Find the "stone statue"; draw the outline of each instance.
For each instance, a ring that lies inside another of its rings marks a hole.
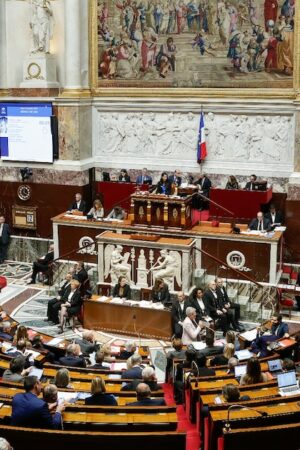
[[[32,46],[31,53],[50,53],[50,39],[52,38],[53,20],[53,13],[51,5],[49,0],[31,0],[31,14],[30,25],[32,36]]]
[[[117,245],[111,253],[110,258],[110,269],[111,279],[112,283],[117,283],[120,276],[125,277],[130,284],[131,281],[131,266],[127,262],[130,255],[129,251],[122,256],[123,247],[121,245]]]
[[[150,270],[153,274],[154,283],[157,278],[163,279],[165,283],[167,283],[169,287],[173,287],[174,277],[176,277],[176,280],[179,286],[181,286],[181,257],[179,252],[173,251],[170,252],[163,248],[160,252],[160,256]]]

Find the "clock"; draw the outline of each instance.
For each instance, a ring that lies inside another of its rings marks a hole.
[[[27,72],[29,76],[29,79],[39,79],[40,77],[41,72],[41,68],[38,63],[33,62],[29,64],[27,68]]]
[[[30,186],[26,185],[20,185],[18,188],[17,194],[19,199],[23,201],[26,201],[30,199],[31,195],[31,190]]]

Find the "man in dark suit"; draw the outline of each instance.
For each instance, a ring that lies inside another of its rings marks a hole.
[[[182,291],[177,293],[177,300],[174,301],[172,305],[171,311],[172,319],[172,325],[173,333],[176,337],[181,338],[182,336],[183,329],[182,327],[182,323],[186,317],[186,309],[189,305],[187,299],[186,301],[185,296],[183,292]]]
[[[48,252],[44,257],[38,259],[38,260],[33,263],[33,269],[31,277],[29,284],[35,284],[36,280],[36,276],[38,272],[42,272],[44,273],[48,271],[50,265],[53,261],[54,257],[54,246],[52,243],[49,247]]]
[[[12,341],[13,340],[13,336],[10,333],[11,329],[11,325],[10,322],[6,321],[1,323],[0,332],[0,338],[8,341]]]
[[[193,198],[195,198],[193,207],[200,210],[204,209],[208,209],[208,203],[202,196],[209,198],[210,193],[210,189],[212,185],[211,181],[209,179],[205,174],[201,174],[199,179],[193,184],[198,185],[199,189],[199,194],[201,194],[202,195],[197,195]]]
[[[272,315],[271,322],[272,322],[271,331],[272,335],[278,336],[276,337],[279,339],[280,339],[284,337],[289,337],[289,333],[288,324],[283,322],[282,321],[282,315],[274,315],[273,317]]]
[[[2,214],[0,217],[0,264],[4,262],[5,261],[7,256],[7,252],[10,240],[10,230],[9,225],[5,223],[5,218]]]
[[[25,393],[20,393],[15,395],[12,401],[12,412],[11,425],[21,427],[27,427],[39,429],[62,429],[62,418],[61,413],[65,410],[65,405],[63,404],[56,406],[56,412],[52,415],[46,402],[38,397],[42,390],[42,385],[36,376],[26,376],[24,382]]]
[[[66,355],[63,357],[59,358],[59,364],[65,366],[76,367],[80,367],[84,368],[86,367],[86,363],[84,358],[81,352],[80,346],[77,344],[69,344],[66,350]]]
[[[76,338],[75,343],[79,345],[81,349],[83,355],[87,357],[92,353],[97,352],[99,349],[99,345],[96,341],[94,336],[94,332],[91,330],[87,330],[82,333],[82,337],[81,339],[77,339]]]
[[[105,370],[109,371],[110,369],[110,367],[106,365],[103,365],[105,354],[100,350],[98,350],[95,356],[95,364],[91,366],[89,366],[89,369],[94,369]]]
[[[70,284],[72,279],[72,275],[71,273],[67,273],[65,278],[65,282],[64,283],[58,291],[58,296],[48,301],[47,310],[47,321],[51,321],[56,324],[58,324],[59,323],[58,314],[59,309],[60,311],[61,306],[67,299],[70,292],[71,287]]]
[[[201,355],[207,357],[215,355],[222,354],[223,352],[223,346],[218,346],[214,345],[214,333],[212,334],[207,334],[205,338],[206,347],[200,351],[199,350],[199,355]]]
[[[220,304],[219,303],[219,299],[218,295],[216,291],[216,281],[211,281],[208,286],[208,288],[205,292],[203,297],[203,301],[208,314],[215,322],[219,322],[219,323],[224,335],[224,337],[228,329],[227,319],[227,315],[223,312]]]
[[[281,212],[276,210],[275,206],[272,204],[271,203],[269,210],[269,212],[265,214],[265,218],[269,220],[272,228],[273,230],[276,226],[280,226],[281,225],[283,221],[283,217]]]
[[[71,203],[70,208],[69,206],[68,212],[77,211],[83,212],[84,214],[87,210],[87,206],[86,203],[82,198],[82,194],[78,193],[76,193],[75,196],[75,201]]]
[[[261,211],[257,213],[257,218],[253,219],[250,223],[249,226],[249,230],[255,230],[263,232],[264,231],[270,231],[271,229],[271,225],[269,220],[265,218],[262,212]]]
[[[257,179],[257,176],[254,174],[253,173],[250,177],[250,181],[246,183],[245,188],[243,189],[248,190],[255,190],[255,183]]]
[[[137,176],[136,180],[136,184],[142,185],[143,184],[153,185],[152,184],[152,177],[148,174],[147,169],[148,168],[143,168],[141,174]]]
[[[132,367],[129,369],[124,371],[121,376],[122,379],[142,379],[142,369],[143,371],[144,367],[142,364],[142,357],[138,354],[134,354],[131,358]]]
[[[84,262],[80,261],[76,263],[74,270],[73,278],[79,281],[81,284],[85,282],[88,278],[88,274],[84,266]]]
[[[169,177],[168,180],[171,185],[173,184],[174,185],[178,187],[181,185],[182,181],[181,174],[179,170],[177,168],[174,172],[174,174]]]
[[[241,327],[239,323],[240,315],[240,305],[235,303],[231,302],[229,298],[226,290],[223,284],[223,278],[216,278],[216,291],[219,298],[219,303],[222,308],[222,311],[227,313],[227,318],[228,324],[232,324],[233,328],[237,331],[242,331]]]
[[[137,402],[128,403],[127,405],[130,406],[165,406],[166,404],[164,398],[159,398],[151,399],[151,392],[150,388],[147,384],[143,383],[139,383],[136,389]]]
[[[155,391],[160,390],[160,386],[157,383],[155,372],[155,371],[152,366],[148,366],[143,369],[142,374],[142,382],[148,385],[151,391]],[[126,385],[122,386],[121,391],[135,391],[137,387],[141,382],[140,380],[136,379],[135,379],[128,383]]]

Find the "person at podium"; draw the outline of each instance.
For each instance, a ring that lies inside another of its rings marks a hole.
[[[171,195],[172,186],[170,182],[169,183],[168,174],[165,172],[163,172],[161,176],[160,180],[157,184],[155,193],[156,192],[158,194]]]
[[[141,185],[145,184],[152,185],[152,178],[148,173],[147,168],[143,168],[141,174],[139,175],[138,176],[136,180],[136,184]]]
[[[212,185],[211,181],[209,179],[206,175],[207,174],[201,174],[199,178],[196,182],[193,183],[198,186],[200,195],[196,195],[195,198],[193,207],[196,209],[202,210],[204,209],[208,209],[208,203],[203,197],[209,198],[210,193],[210,189]]]
[[[96,199],[93,204],[93,206],[88,213],[87,216],[89,216],[93,219],[97,220],[98,219],[103,218],[104,214],[104,209],[102,204],[100,200],[98,199]]]
[[[126,169],[121,169],[119,177],[119,182],[130,182],[130,176],[128,174]]]
[[[122,276],[121,275],[118,279],[118,282],[114,287],[112,292],[112,296],[115,297],[130,299],[131,297],[131,290],[126,278]]]
[[[82,197],[81,193],[76,193],[75,196],[75,201],[72,203],[71,204],[68,210],[68,212],[79,211],[83,213],[85,213],[87,208],[86,207],[86,203],[82,198]]]
[[[177,187],[179,187],[181,185],[182,181],[181,174],[179,170],[177,168],[174,172],[174,174],[169,177],[169,182],[173,185]]]
[[[151,300],[154,302],[160,302],[164,304],[164,306],[167,306],[170,302],[170,295],[169,291],[168,286],[164,281],[163,279],[157,278],[156,277],[155,281],[151,294]]]
[[[257,180],[257,176],[254,174],[253,173],[250,177],[250,181],[247,182],[244,189],[247,190],[255,190],[255,184]]]
[[[257,213],[257,218],[253,219],[249,225],[248,229],[249,231],[254,230],[263,232],[270,231],[272,227],[270,222],[266,217],[265,219],[264,215],[261,211]]]
[[[226,184],[225,189],[231,190],[238,189],[239,189],[239,185],[235,176],[231,175],[230,175]]]

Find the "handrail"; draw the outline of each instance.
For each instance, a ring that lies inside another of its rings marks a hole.
[[[214,201],[202,194],[198,192],[198,195],[203,199],[206,201],[210,202],[214,205],[222,209],[222,210],[227,212],[233,216],[233,219],[235,215],[234,212],[231,211]]]

